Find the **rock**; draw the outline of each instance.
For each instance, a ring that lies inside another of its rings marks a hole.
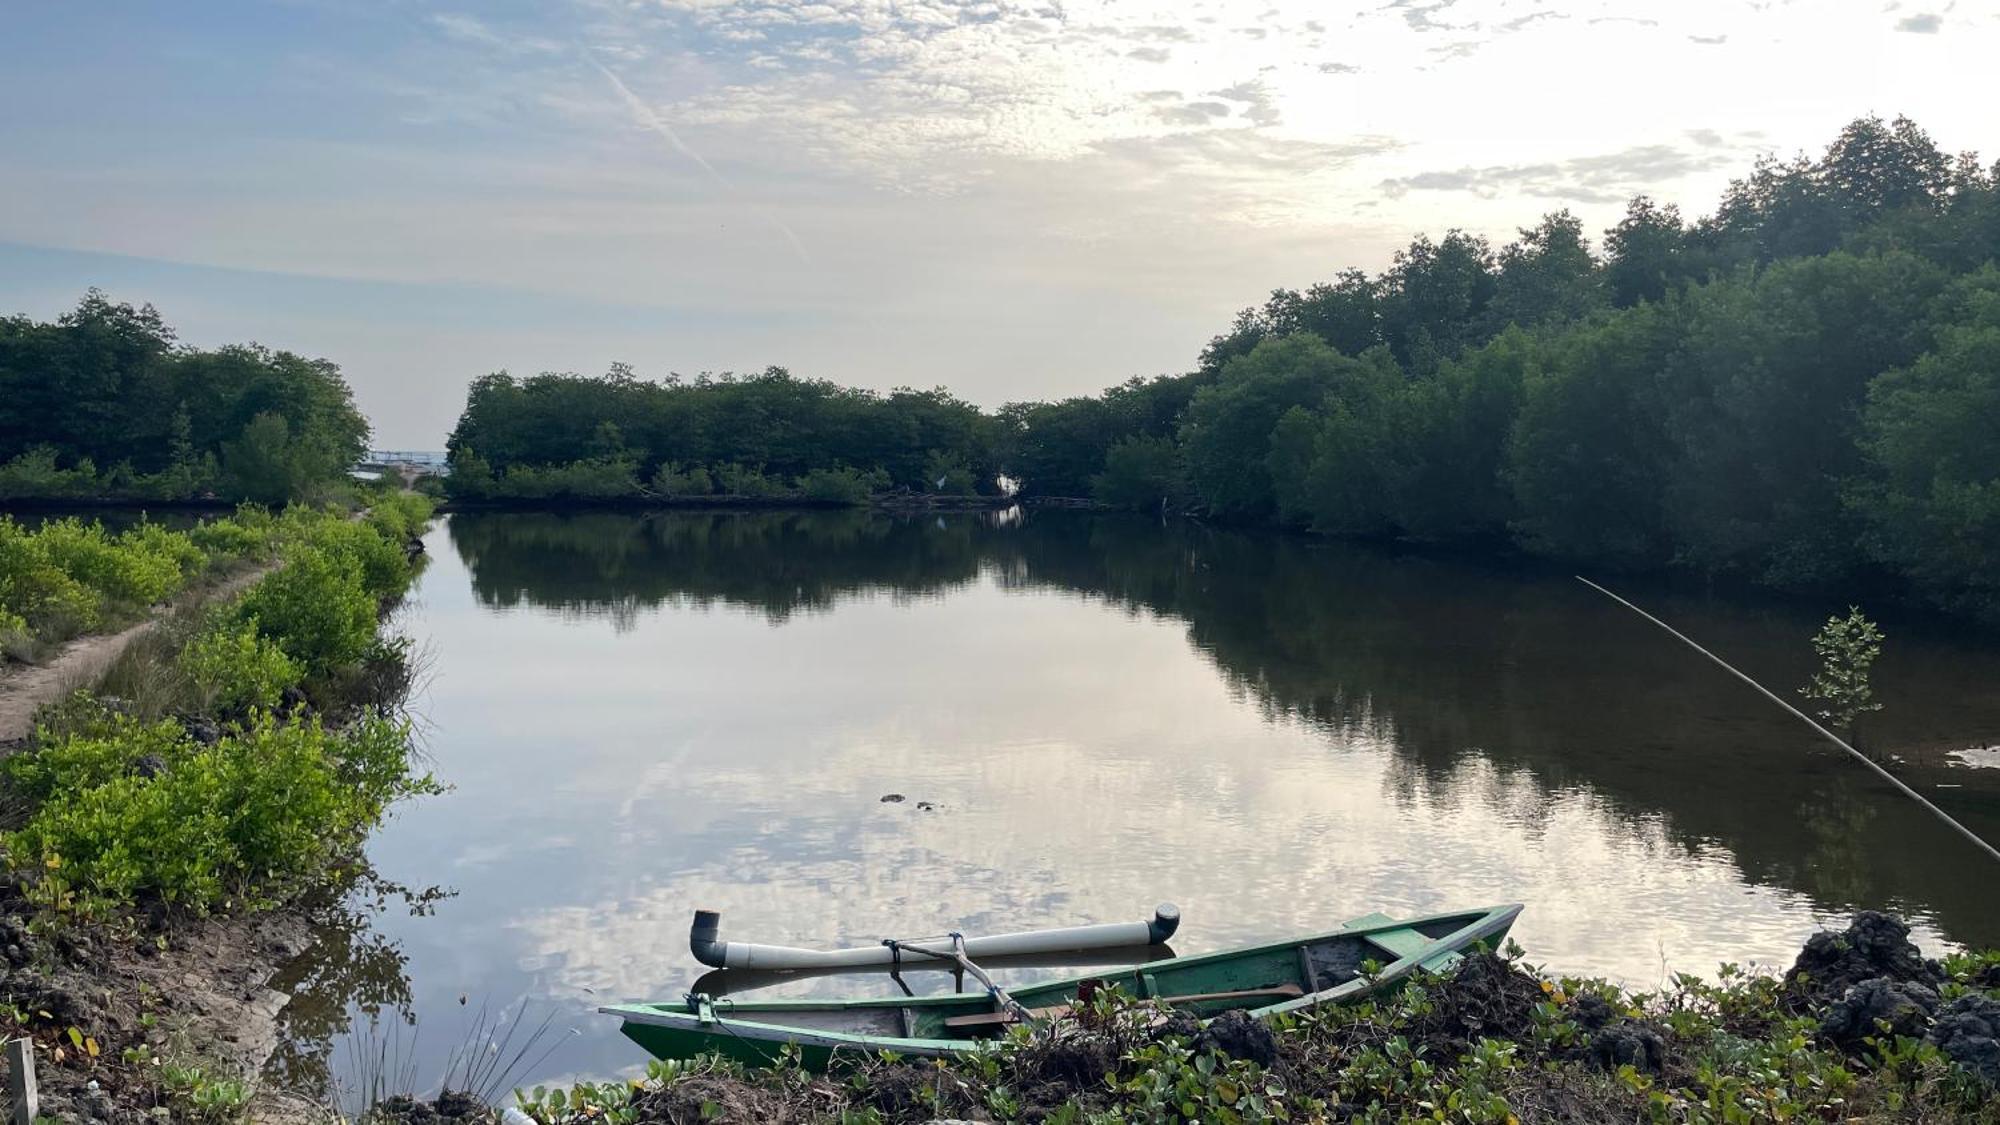
[[[1616,1014],[1608,1002],[1599,996],[1586,994],[1577,998],[1573,1007],[1573,1019],[1583,1028],[1594,1031],[1603,1028],[1615,1018]]]
[[[1233,1058],[1250,1061],[1268,1068],[1277,1061],[1278,1047],[1276,1036],[1268,1026],[1240,1009],[1223,1013],[1211,1020],[1196,1037],[1193,1045],[1198,1050],[1214,1049]]]
[[[937,807],[934,802],[926,801],[918,801],[915,806],[918,811],[935,811]]]
[[[167,772],[168,764],[160,755],[146,754],[133,761],[131,771],[134,776],[151,779],[161,776]]]
[[[1807,1007],[1818,1007],[1839,1000],[1855,985],[1877,978],[1921,984],[1933,989],[1945,979],[1936,963],[1925,959],[1909,938],[1909,927],[1900,919],[1876,911],[1858,912],[1845,932],[1822,931],[1810,937],[1784,979],[1784,986],[1793,999]]]
[[[1200,1035],[1202,1028],[1199,1018],[1190,1012],[1176,1009],[1171,1011],[1153,1029],[1154,1039],[1177,1038],[1185,1042],[1192,1043]]]
[[[1886,1034],[1916,1036],[1924,1033],[1939,1002],[1938,993],[1924,984],[1879,977],[1859,983],[1848,990],[1841,999],[1827,1008],[1821,1019],[1820,1032],[1823,1037],[1847,1049],[1858,1048],[1867,1037],[1885,1034],[1882,1025],[1888,1025]]]
[[[883,795],[880,799],[880,803],[900,803],[906,800],[903,794],[893,792]]]
[[[1961,1066],[1995,1088],[2000,1088],[2000,1002],[1979,993],[1959,997],[1939,1013],[1926,1036],[1927,1041],[1936,1046]]]
[[[1664,1068],[1666,1052],[1665,1040],[1657,1029],[1645,1023],[1622,1019],[1603,1026],[1591,1037],[1589,1049],[1592,1059],[1607,1070],[1615,1070],[1629,1064],[1642,1073],[1661,1074]]]
[[[220,741],[222,732],[218,723],[210,717],[196,715],[181,718],[181,722],[190,739],[203,746],[213,745]]]

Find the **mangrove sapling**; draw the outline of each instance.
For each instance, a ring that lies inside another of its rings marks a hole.
[[[1879,658],[1884,637],[1877,626],[1852,605],[1846,617],[1832,616],[1811,640],[1820,661],[1820,668],[1798,694],[1819,705],[1815,714],[1829,725],[1845,733],[1850,742],[1859,743],[1854,725],[1862,714],[1882,710],[1882,704],[1873,698],[1870,676],[1872,665]]]
[[[2000,849],[1973,832],[1892,774],[1879,764],[1790,703],[1663,621],[1602,586],[1576,575],[1579,581],[1603,594],[1661,628],[1798,718],[1904,794],[1995,860],[2000,862]]]

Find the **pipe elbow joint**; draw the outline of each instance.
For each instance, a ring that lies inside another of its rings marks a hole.
[[[1180,912],[1177,906],[1171,903],[1162,903],[1157,906],[1153,919],[1148,924],[1149,939],[1152,944],[1164,944],[1176,931],[1180,922]]]
[[[696,910],[690,931],[689,944],[693,956],[702,964],[714,968],[726,967],[726,956],[727,942],[718,939],[720,915],[718,911]]]

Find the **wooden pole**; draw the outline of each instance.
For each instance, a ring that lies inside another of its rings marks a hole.
[[[26,1038],[18,1038],[6,1042],[5,1049],[12,1106],[10,1125],[33,1125],[39,1116],[39,1097],[34,1065],[33,1042]]]

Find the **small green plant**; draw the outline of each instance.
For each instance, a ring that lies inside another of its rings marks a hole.
[[[1882,709],[1873,697],[1869,671],[1880,655],[1884,635],[1857,607],[1850,607],[1847,617],[1832,616],[1812,639],[1813,647],[1820,660],[1820,668],[1799,694],[1818,705],[1816,714],[1829,725],[1850,736],[1860,715]]]

